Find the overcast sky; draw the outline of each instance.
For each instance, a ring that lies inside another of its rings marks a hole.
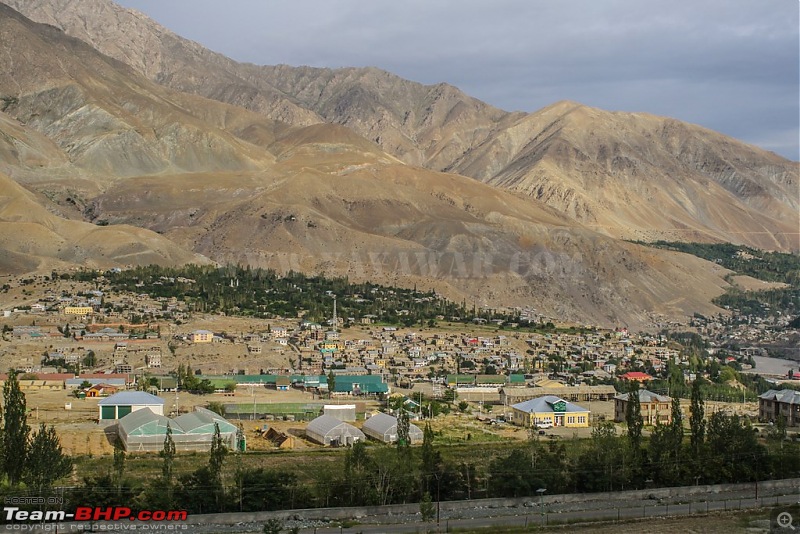
[[[797,160],[800,131],[800,3],[796,0],[437,0],[157,0],[116,0],[119,4],[140,10],[171,30],[237,60],[261,64],[309,65],[319,67],[375,66],[424,84],[447,82],[484,101],[506,110],[534,111],[558,100],[568,99],[610,110],[641,111],[664,115],[706,126]]]

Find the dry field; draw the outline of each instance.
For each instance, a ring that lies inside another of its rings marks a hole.
[[[107,436],[103,427],[97,425],[99,399],[75,399],[67,389],[57,391],[26,391],[29,425],[34,427],[41,423],[54,426],[61,439],[65,452],[75,455],[104,455],[113,453],[113,439]],[[258,436],[254,429],[264,424],[295,436],[296,449],[318,447],[303,439],[305,423],[299,422],[269,421],[271,422],[241,420],[242,426],[246,434],[250,450],[267,450],[272,449],[270,442]],[[200,396],[180,392],[178,399],[181,411],[190,411],[195,406],[204,406],[210,402],[233,403],[252,403],[254,396],[248,390],[236,392],[233,396],[218,394]],[[311,394],[296,391],[280,392],[263,388],[254,388],[255,400],[259,403],[282,402],[306,402],[320,399],[313,399]],[[165,412],[170,411],[175,404],[175,395],[163,394],[160,396],[165,399]],[[66,404],[70,404],[70,409],[66,409]]]
[[[670,518],[655,518],[647,520],[623,522],[615,522],[560,526],[543,528],[540,532],[555,534],[560,533],[564,534],[575,532],[598,534],[638,534],[642,533],[655,534],[727,534],[742,533],[757,534],[770,532],[768,512],[729,512],[688,517]]]

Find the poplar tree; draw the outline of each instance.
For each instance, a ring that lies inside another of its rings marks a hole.
[[[15,487],[21,480],[25,467],[30,429],[27,424],[26,399],[20,388],[16,371],[12,369],[8,372],[8,377],[3,387],[4,410],[3,433],[2,465],[11,485]]]
[[[117,488],[117,494],[120,495],[125,467],[126,455],[122,440],[118,434],[114,442],[113,463],[114,480]]]
[[[641,447],[641,439],[643,424],[640,402],[638,382],[634,381],[628,395],[628,402],[626,408],[626,415],[627,433],[628,439],[634,454],[638,455]]]
[[[163,460],[162,469],[162,479],[166,488],[171,488],[173,483],[173,465],[176,452],[176,448],[172,436],[172,432],[170,424],[167,424],[166,432],[162,450],[159,454]]]
[[[698,379],[693,382],[692,388],[691,399],[690,429],[691,431],[691,444],[692,452],[695,458],[699,457],[702,446],[705,440],[705,435],[706,425],[705,418],[704,401],[700,387],[700,380]]]
[[[405,450],[410,444],[410,439],[409,434],[410,430],[410,426],[408,414],[406,411],[401,409],[397,419],[397,446],[399,450]]]
[[[211,489],[218,511],[221,511],[222,501],[224,490],[222,475],[222,471],[225,459],[228,452],[227,448],[223,442],[220,431],[219,424],[214,422],[214,434],[212,440],[208,468]]]

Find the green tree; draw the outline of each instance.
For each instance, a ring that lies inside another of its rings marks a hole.
[[[342,503],[346,506],[356,506],[377,504],[378,497],[372,484],[372,474],[374,463],[369,455],[363,442],[358,441],[346,452],[345,457],[342,483],[343,487],[343,493],[340,497]]]
[[[680,402],[678,398],[672,398],[671,420],[670,424],[663,424],[659,421],[650,437],[649,449],[653,480],[658,484],[666,486],[677,486],[684,482],[685,474],[685,464],[682,449],[683,432],[682,423],[682,416],[680,408]]]
[[[274,518],[270,518],[264,525],[262,531],[265,534],[280,534],[283,529],[283,523],[280,519]]]
[[[173,483],[173,466],[176,453],[176,447],[172,435],[171,425],[167,423],[167,427],[162,449],[159,454],[163,461],[161,474],[165,487],[171,487]]]
[[[114,442],[113,463],[113,476],[118,495],[121,491],[125,467],[126,455],[122,440],[118,434]]]
[[[506,456],[496,458],[490,462],[488,473],[489,478],[488,483],[489,494],[493,497],[516,497],[535,494],[536,489],[543,487],[544,483],[539,474],[539,470],[531,469],[531,456],[527,450],[522,448],[515,448]]]
[[[84,367],[89,368],[94,368],[97,364],[97,360],[96,355],[94,351],[90,350],[87,353],[82,362]]]
[[[640,398],[639,396],[640,392],[638,382],[632,381],[628,396],[628,401],[626,407],[626,415],[627,435],[629,443],[634,453],[641,449],[641,441],[643,424],[643,420],[641,414]]]
[[[708,482],[714,483],[731,482],[735,483],[753,481],[764,476],[767,463],[767,452],[764,446],[758,443],[757,437],[748,421],[735,415],[729,415],[722,412],[716,412],[709,418],[706,438],[709,451],[714,451],[704,459],[705,477]]]
[[[55,481],[71,474],[73,464],[71,459],[63,451],[58,437],[53,426],[47,427],[42,422],[40,428],[33,434],[26,457],[22,479],[29,487],[35,490],[37,495],[42,496],[50,489]]]
[[[221,507],[224,491],[224,486],[222,477],[224,464],[228,451],[222,439],[220,431],[219,424],[215,422],[211,446],[208,466],[210,477],[210,481],[213,495],[218,506]]]
[[[585,452],[578,457],[577,463],[580,467],[576,474],[576,483],[578,491],[612,491],[624,489],[630,483],[626,463],[630,464],[630,448],[626,447],[622,437],[617,437],[615,427],[612,422],[600,422],[592,431],[590,442]]]
[[[170,509],[180,499],[176,499],[177,486],[174,473],[174,460],[176,453],[176,447],[173,439],[171,426],[168,423],[162,448],[158,455],[162,458],[161,476],[152,479],[140,498],[143,499],[142,507],[158,509]],[[202,498],[197,499],[202,502]]]
[[[8,477],[10,483],[13,487],[20,482],[25,469],[30,428],[27,424],[26,405],[26,399],[20,388],[16,371],[11,369],[3,388],[4,408],[3,444],[2,455],[3,468]]]
[[[445,469],[443,460],[440,452],[435,449],[434,444],[434,433],[429,423],[426,423],[423,433],[423,442],[420,449],[421,461],[421,470],[422,474],[423,490],[427,492],[434,492],[434,480],[438,499],[440,495],[442,480],[445,476]]]
[[[421,456],[422,470],[424,474],[432,474],[437,469],[440,459],[437,455],[433,445],[434,437],[434,433],[429,423],[426,423],[423,433],[423,442],[421,448]]]
[[[335,389],[336,378],[334,372],[330,371],[327,377],[328,391],[329,399],[333,393]]]
[[[435,507],[432,501],[431,495],[428,491],[424,492],[424,493],[420,502],[420,513],[422,517],[423,522],[429,522],[433,520],[435,516]]]
[[[690,412],[690,422],[691,444],[692,453],[694,458],[699,458],[705,438],[706,423],[705,418],[704,400],[699,377],[692,385]]]
[[[401,410],[397,419],[397,445],[400,450],[407,448],[410,444],[410,436],[409,438],[410,424],[408,414],[405,410]]]

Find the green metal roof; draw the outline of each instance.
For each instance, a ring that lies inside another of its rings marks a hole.
[[[381,375],[336,375],[334,385],[334,392],[350,392],[357,388],[363,393],[387,393],[389,389],[387,384],[383,383]]]
[[[473,384],[475,381],[475,375],[465,374],[452,374],[447,376],[447,384]]]
[[[506,375],[478,375],[476,378],[476,384],[506,384]]]

